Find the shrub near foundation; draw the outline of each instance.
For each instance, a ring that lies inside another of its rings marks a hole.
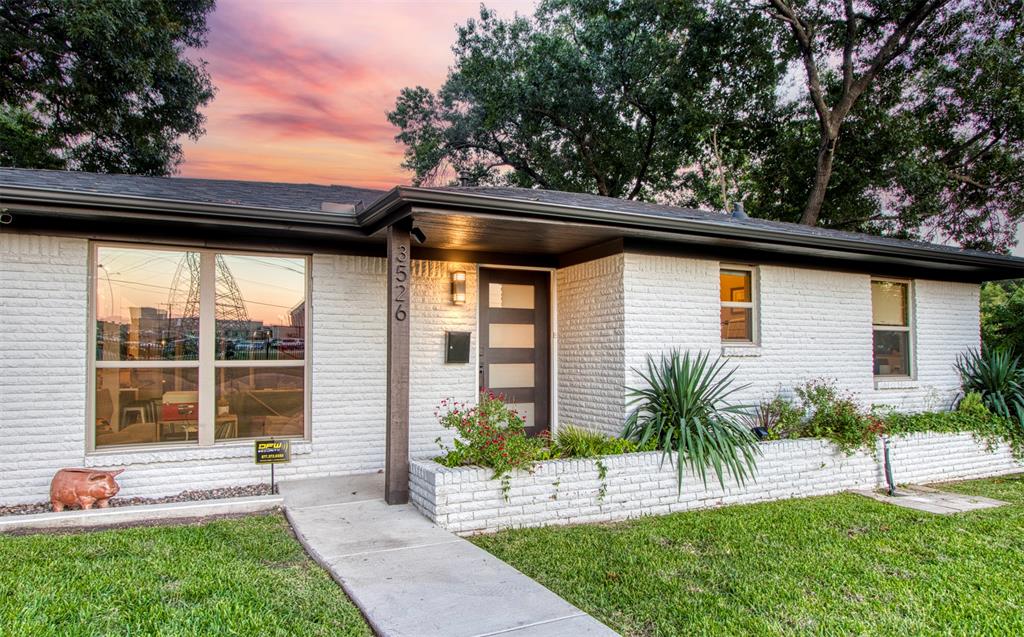
[[[638,446],[631,441],[610,437],[569,425],[561,426],[553,439],[547,431],[536,437],[527,436],[523,418],[505,403],[504,396],[484,390],[476,405],[445,399],[436,413],[442,426],[457,433],[451,447],[444,445],[439,437],[437,441],[445,453],[434,460],[446,467],[474,465],[492,469],[494,479],[500,479],[506,484],[512,471],[519,469],[528,470],[538,461],[565,458],[595,458],[638,451]]]
[[[961,376],[963,390],[969,393],[973,392],[978,394],[981,400],[990,411],[1002,417],[1015,420],[1020,426],[1024,428],[1024,364],[1020,356],[1016,356],[1007,350],[982,351],[972,350],[960,356],[957,361],[957,369]]]
[[[850,454],[859,449],[872,449],[877,435],[884,430],[883,421],[861,409],[851,394],[842,392],[830,381],[823,379],[816,379],[794,389],[798,400],[794,401],[780,396],[763,403],[750,412],[746,419],[751,427],[762,426],[768,433],[767,439],[772,440],[796,438],[820,438],[829,440],[846,453]]]
[[[695,355],[674,350],[657,359],[648,355],[646,370],[635,370],[646,386],[627,389],[629,402],[634,408],[627,419],[623,436],[641,447],[653,445],[667,456],[675,451],[678,484],[681,491],[687,465],[706,485],[708,469],[712,470],[724,489],[726,473],[741,486],[756,473],[756,459],[761,453],[756,437],[742,420],[749,408],[730,403],[730,396],[747,386],[734,386],[735,368],[729,369],[721,358],[712,359],[707,351]]]
[[[493,470],[495,479],[506,479],[512,470],[528,468],[543,452],[545,444],[541,439],[526,437],[524,420],[515,410],[508,407],[503,396],[483,390],[477,404],[473,405],[452,400],[443,400],[437,413],[441,425],[456,432],[452,448],[448,448],[437,439],[445,453],[434,460],[445,466],[479,465]]]
[[[612,438],[599,433],[587,430],[571,425],[564,425],[559,427],[550,447],[550,458],[591,458],[635,452],[641,450],[634,442],[620,438]],[[649,445],[645,450],[653,450],[653,445]]]
[[[934,432],[939,433],[972,433],[978,438],[985,441],[990,449],[1003,442],[1009,443],[1014,456],[1019,459],[1024,459],[1024,431],[1015,420],[992,413],[985,405],[981,396],[976,393],[969,393],[961,401],[957,409],[952,411],[925,412],[912,414],[893,412],[885,416],[886,431],[891,435]]]

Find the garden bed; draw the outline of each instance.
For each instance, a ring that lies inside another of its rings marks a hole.
[[[830,494],[851,489],[877,488],[885,484],[880,442],[874,452],[859,450],[846,454],[829,442],[817,439],[796,439],[761,443],[756,478],[739,487],[727,478],[724,489],[711,471],[706,485],[696,476],[687,471],[680,490],[675,465],[660,452],[631,453],[594,459],[553,460],[536,463],[531,470],[515,470],[505,482],[494,478],[494,470],[477,467],[446,467],[425,459],[411,462],[410,487],[412,503],[436,524],[459,534],[470,534],[510,528],[618,520],[726,505]],[[915,483],[992,476],[1021,471],[1024,465],[1013,457],[1009,444],[992,444],[969,433],[923,433],[892,437],[890,451],[896,483]]]
[[[189,502],[272,495],[270,484],[258,484],[203,490],[191,490],[181,492],[175,495],[158,497],[123,497],[115,496],[108,501],[111,508],[144,505]],[[52,512],[50,501],[34,503],[0,506],[0,517],[12,515],[28,515]],[[72,507],[68,510],[77,510],[77,507]]]

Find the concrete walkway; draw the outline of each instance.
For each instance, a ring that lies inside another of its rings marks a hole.
[[[919,485],[907,485],[897,488],[893,496],[882,490],[858,490],[857,493],[878,501],[906,508],[942,515],[948,515],[970,511],[999,507],[1008,504],[1005,502],[979,496],[974,496],[942,491]]]
[[[340,583],[379,635],[390,637],[481,637],[500,634],[510,637],[585,636],[615,636],[613,631],[505,563],[467,541],[436,526],[409,505],[389,506],[383,502],[383,477],[374,475],[281,482],[280,487],[287,517],[305,550]]]

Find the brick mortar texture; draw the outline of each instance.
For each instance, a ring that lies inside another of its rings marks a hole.
[[[0,505],[44,500],[53,472],[67,466],[127,467],[121,479],[125,495],[156,496],[187,490],[265,482],[268,472],[251,464],[248,445],[86,454],[88,323],[89,243],[82,239],[4,232],[0,234],[0,403],[0,431],[13,443],[6,451]],[[955,356],[978,343],[978,285],[916,280],[914,287],[918,380],[877,391],[871,378],[870,281],[868,276],[769,266],[761,268],[762,342],[758,356],[737,358],[742,382],[754,382],[743,398],[757,400],[816,376],[834,376],[866,404],[885,403],[912,410],[946,405],[956,391]],[[558,423],[572,423],[617,435],[626,413],[624,385],[637,382],[629,369],[643,364],[644,355],[672,347],[720,350],[718,331],[718,261],[621,254],[557,270]],[[378,470],[384,463],[386,375],[386,262],[383,258],[316,254],[312,258],[310,351],[312,441],[296,443],[293,463],[279,468],[281,478],[352,474]],[[473,400],[477,381],[477,278],[474,264],[413,262],[411,377],[411,456],[423,459],[436,453],[436,437],[450,438],[437,424],[433,409],[443,397]],[[444,365],[444,330],[471,331],[471,364]],[[466,270],[468,303],[457,307],[450,304],[449,271]]]
[[[442,527],[463,535],[514,528],[610,521],[728,505],[832,494],[853,489],[877,488],[885,485],[881,450],[844,454],[827,441],[811,439],[763,443],[756,479],[740,488],[728,480],[724,490],[711,475],[706,486],[688,469],[685,474],[681,494],[677,487],[675,465],[659,452],[628,454],[601,459],[607,473],[602,481],[597,460],[558,460],[539,463],[530,471],[516,472],[510,480],[507,501],[500,481],[491,479],[491,470],[474,467],[447,468],[430,461],[413,461],[410,472],[412,502],[422,513]],[[903,484],[985,477],[1024,471],[1024,463],[1013,458],[1007,445],[1001,444],[990,450],[985,443],[968,434],[917,434],[892,439],[891,454],[896,482]]]
[[[4,232],[0,237],[0,332],[0,431],[9,442],[0,489],[0,506],[48,499],[49,481],[58,469],[71,466],[122,467],[127,470],[118,478],[125,496],[162,496],[190,490],[267,482],[268,469],[252,465],[251,443],[186,449],[116,450],[86,455],[87,370],[90,347],[87,336],[89,243],[85,240]],[[373,472],[383,467],[385,446],[386,328],[386,261],[380,258],[315,254],[312,259],[310,350],[311,382],[311,441],[294,441],[292,463],[276,467],[279,479]],[[411,452],[414,457],[431,456],[436,450],[435,438],[444,434],[432,414],[441,397],[472,398],[476,385],[476,364],[444,365],[444,331],[448,329],[475,332],[475,267],[449,263],[413,262],[411,379],[418,391],[412,399]],[[467,305],[451,306],[448,271],[462,268],[469,273]]]
[[[623,270],[625,302],[625,385],[634,387],[641,382],[633,370],[644,367],[646,355],[676,349],[728,354],[730,365],[737,367],[736,382],[750,386],[735,395],[737,402],[754,402],[780,394],[791,395],[794,387],[816,378],[834,379],[841,389],[852,392],[865,407],[880,403],[908,411],[947,408],[959,393],[959,379],[953,364],[960,353],[980,346],[979,285],[915,279],[912,286],[913,296],[916,378],[908,382],[882,383],[876,389],[872,362],[871,277],[867,275],[778,266],[757,267],[760,335],[757,348],[724,347],[720,335],[719,268],[724,264],[719,261],[626,253]]]
[[[623,416],[624,394],[623,382],[624,324],[623,297],[623,272],[624,256],[620,254],[557,270],[558,424],[578,424],[612,435],[620,433]]]

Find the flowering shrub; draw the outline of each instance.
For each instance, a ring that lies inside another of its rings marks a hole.
[[[525,423],[520,415],[504,403],[504,396],[483,390],[477,404],[473,405],[451,400],[443,400],[437,414],[442,426],[457,433],[451,449],[438,442],[446,453],[435,460],[444,466],[477,465],[492,469],[496,478],[506,478],[512,470],[530,467],[533,462],[546,456],[546,443],[542,438],[529,438],[525,432]]]
[[[878,435],[885,433],[885,419],[866,412],[859,407],[851,393],[839,390],[833,381],[825,379],[815,379],[795,388],[796,402],[780,396],[768,402],[764,402],[746,417],[747,425],[763,427],[767,432],[766,440],[793,438],[821,438],[830,440],[849,455],[859,448],[871,450]]]

